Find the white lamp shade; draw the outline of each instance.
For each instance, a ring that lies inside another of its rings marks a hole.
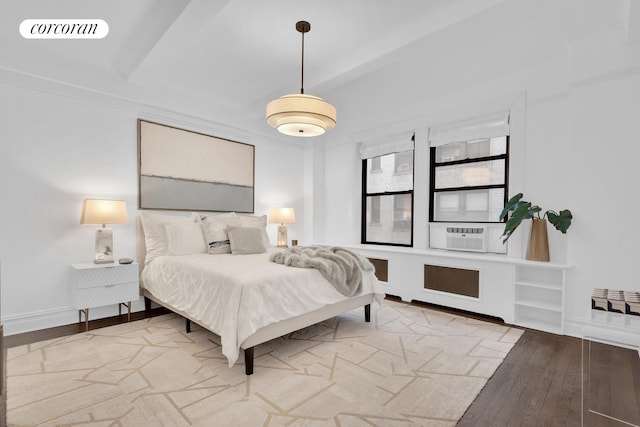
[[[288,224],[292,224],[296,222],[294,208],[271,208],[269,212],[269,223]]]
[[[128,224],[128,219],[125,200],[112,200],[84,199],[80,224]]]
[[[322,99],[315,96],[303,94],[288,94],[269,102],[266,108],[266,117],[268,124],[275,128],[281,133],[293,136],[308,137],[320,135],[334,128],[336,123],[336,111],[335,107]]]

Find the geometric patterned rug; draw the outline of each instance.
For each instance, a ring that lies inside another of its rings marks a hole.
[[[365,323],[361,308],[256,347],[254,375],[245,377],[242,354],[235,366],[229,368],[221,352],[219,337],[194,324],[191,333],[186,334],[184,320],[174,313],[8,349],[7,375],[8,423],[12,426],[189,426],[429,426],[454,426],[522,334],[521,330],[393,301],[385,300],[381,307],[372,304],[371,323]]]

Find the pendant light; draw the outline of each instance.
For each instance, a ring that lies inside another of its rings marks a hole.
[[[301,85],[300,94],[293,94],[285,95],[268,103],[266,109],[266,119],[269,124],[283,134],[301,137],[310,137],[320,135],[333,128],[336,123],[336,110],[334,106],[315,96],[304,94],[304,34],[310,31],[310,24],[306,21],[298,21],[295,29],[302,34],[302,52]]]

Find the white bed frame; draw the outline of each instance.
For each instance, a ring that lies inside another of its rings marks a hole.
[[[277,322],[261,328],[244,340],[240,345],[244,352],[246,375],[253,375],[254,350],[255,346],[331,318],[345,312],[364,307],[366,323],[370,321],[370,305],[374,300],[374,294],[370,293],[353,297],[298,316]],[[177,309],[155,297],[152,293],[145,289],[140,278],[140,294],[144,296],[146,309],[150,309],[150,300],[186,318],[186,330],[190,333],[190,322],[197,323],[189,314]],[[139,216],[137,222],[137,256],[141,275],[145,265],[146,251],[144,233]]]

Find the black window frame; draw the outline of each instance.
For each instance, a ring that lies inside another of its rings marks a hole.
[[[429,194],[429,223],[444,223],[448,222],[465,223],[504,223],[506,219],[500,220],[496,217],[496,221],[464,221],[460,220],[454,221],[438,221],[434,220],[435,200],[435,193],[456,192],[474,190],[504,189],[504,195],[503,206],[508,202],[509,177],[510,135],[502,135],[506,137],[506,149],[504,154],[480,157],[476,158],[459,160],[448,161],[436,163],[436,147],[430,147]],[[452,187],[436,189],[435,186],[436,169],[439,167],[460,165],[463,164],[471,164],[504,159],[505,163],[505,180],[504,184],[498,184],[475,186]]]
[[[362,159],[362,181],[361,204],[361,244],[366,244],[388,246],[409,247],[413,247],[414,237],[414,206],[415,200],[414,196],[415,180],[415,147],[412,151],[411,169],[412,177],[412,190],[390,191],[370,193],[367,192],[367,159]],[[367,201],[368,197],[387,196],[405,195],[408,194],[411,196],[411,215],[410,238],[410,244],[402,243],[382,242],[366,241],[366,223]],[[397,173],[397,167],[394,167],[394,173]],[[412,139],[415,145],[415,134]],[[396,154],[397,153],[388,153],[384,155]]]

